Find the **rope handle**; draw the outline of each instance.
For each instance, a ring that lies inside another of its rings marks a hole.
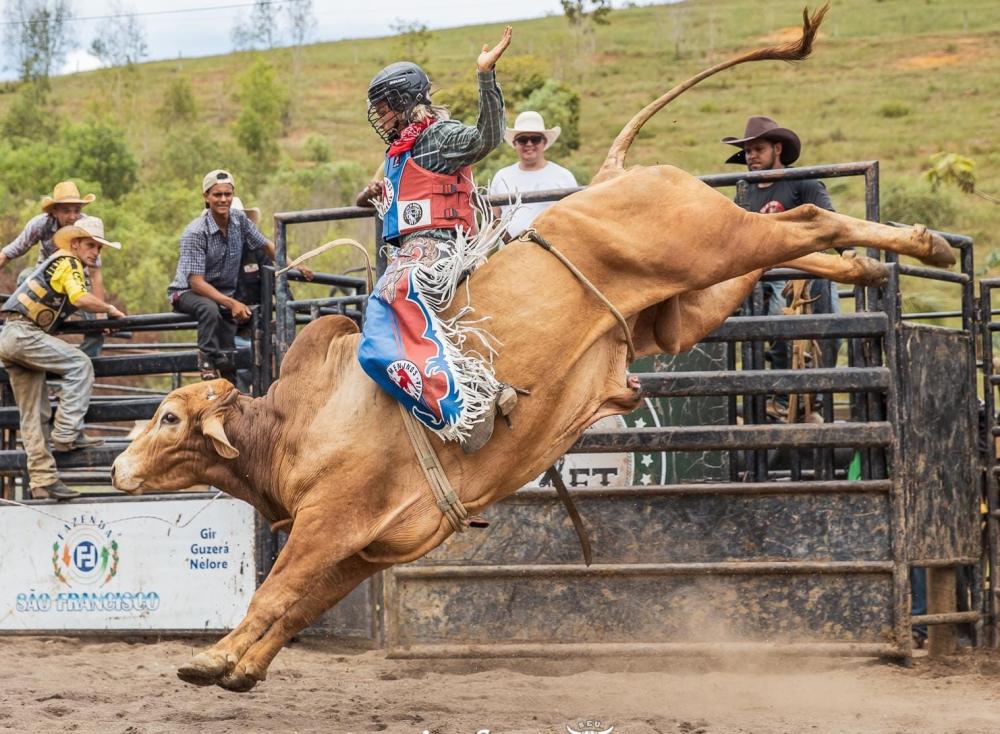
[[[364,256],[366,265],[366,275],[368,294],[372,293],[374,281],[373,274],[373,269],[370,257],[366,248],[355,240],[346,238],[341,238],[325,243],[301,255],[293,260],[284,267],[275,272],[276,277],[285,273],[306,261],[323,253],[335,247],[346,245],[352,246],[361,251]]]

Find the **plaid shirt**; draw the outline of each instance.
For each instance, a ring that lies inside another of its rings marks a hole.
[[[52,239],[59,226],[58,222],[54,216],[46,213],[42,213],[32,218],[14,241],[2,248],[2,253],[10,260],[23,256],[36,244],[40,244],[39,253],[36,266],[40,264],[58,250]],[[94,267],[101,267],[100,257],[97,259]]]
[[[453,120],[442,121],[429,127],[417,140],[412,150],[412,158],[419,166],[436,173],[452,173],[464,166],[473,164],[485,158],[503,139],[505,128],[504,102],[501,91],[495,80],[495,71],[478,72],[479,96],[479,116],[475,128]]]
[[[437,173],[453,173],[464,166],[473,164],[483,159],[502,142],[506,128],[503,96],[495,78],[495,70],[477,72],[479,88],[479,114],[476,126],[469,126],[453,120],[445,120],[432,125],[421,134],[414,145],[411,156],[415,163],[428,170]],[[452,229],[435,229],[416,232],[401,237],[400,245],[412,236],[429,236],[439,239],[450,240],[455,236]]]
[[[225,296],[232,296],[236,290],[244,249],[255,251],[267,244],[268,240],[248,218],[242,210],[231,209],[226,237],[207,208],[202,214],[187,226],[180,239],[180,255],[175,276],[167,290],[168,299],[172,302],[181,293],[190,289],[189,275],[203,275],[206,281]]]

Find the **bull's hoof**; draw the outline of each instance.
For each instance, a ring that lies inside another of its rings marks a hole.
[[[844,259],[851,260],[859,273],[853,281],[856,285],[868,287],[881,287],[887,283],[889,272],[885,264],[873,258],[857,254],[852,251],[846,251],[843,255]]]
[[[234,672],[226,675],[219,679],[216,683],[219,687],[232,692],[242,693],[250,691],[257,683],[257,679],[246,673]]]
[[[205,686],[214,684],[226,673],[230,666],[225,659],[205,653],[200,653],[185,664],[178,668],[177,675],[183,681],[194,685]]]
[[[922,225],[917,225],[913,228],[916,230],[916,236],[921,239],[927,238],[929,241],[929,254],[921,259],[925,264],[941,267],[950,267],[956,263],[956,258],[953,249],[945,239],[939,235],[930,232]]]

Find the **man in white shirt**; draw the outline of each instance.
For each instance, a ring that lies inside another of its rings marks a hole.
[[[512,204],[518,193],[523,194],[530,192],[575,187],[577,183],[572,173],[558,164],[546,160],[544,151],[555,142],[562,130],[559,126],[547,129],[539,112],[526,110],[517,116],[514,126],[505,132],[505,139],[518,152],[519,162],[498,171],[490,183],[489,194],[494,195],[510,194]],[[508,234],[510,238],[516,237],[529,227],[536,216],[554,202],[523,203],[515,209],[508,225]],[[503,206],[501,210],[505,212],[511,207]]]

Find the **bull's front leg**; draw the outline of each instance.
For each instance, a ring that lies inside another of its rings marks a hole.
[[[312,622],[364,579],[384,566],[353,563],[351,556],[367,543],[367,538],[340,525],[325,513],[312,515],[305,511],[298,515],[288,539],[271,572],[254,595],[244,620],[224,638],[180,667],[177,675],[184,681],[198,685],[220,684],[232,690],[248,690],[266,675],[267,665],[287,639]],[[274,646],[262,668],[249,664],[238,667],[251,647],[274,628],[290,629],[286,616],[299,625]]]
[[[246,692],[265,679],[270,663],[286,643],[296,634],[307,627],[326,611],[340,601],[360,583],[378,571],[388,568],[391,564],[373,564],[355,555],[336,564],[325,572],[312,589],[289,606],[243,654],[233,667],[215,682],[221,687],[236,692]]]
[[[832,280],[836,282],[872,287],[879,287],[885,284],[888,278],[888,270],[885,264],[872,258],[847,250],[839,256],[820,253],[816,253],[782,263],[775,267],[799,269],[815,276]]]

